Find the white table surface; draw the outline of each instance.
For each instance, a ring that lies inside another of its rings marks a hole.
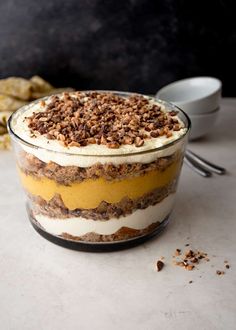
[[[175,209],[172,216],[172,220],[167,229],[162,235],[138,247],[118,252],[95,254],[68,250],[48,242],[35,232],[28,221],[24,205],[24,197],[17,179],[12,152],[0,152],[0,185],[1,189],[0,208],[0,329],[39,330],[82,329],[130,329],[134,330],[171,329],[228,329],[236,329],[236,107],[236,99],[224,99],[219,120],[214,132],[207,138],[191,144],[191,149],[228,169],[228,175],[214,177],[206,179],[199,176],[184,166],[181,177]],[[183,248],[189,241],[194,248],[208,252],[211,262],[200,264],[198,270],[188,271],[172,265],[172,253],[177,248]],[[160,256],[165,256],[166,267],[158,274],[155,269],[155,263]],[[216,276],[216,269],[224,269],[223,263],[225,259],[229,260],[231,267],[224,276]]]

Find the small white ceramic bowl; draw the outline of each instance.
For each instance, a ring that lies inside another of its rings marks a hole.
[[[189,115],[189,117],[191,121],[191,129],[190,133],[189,140],[194,140],[204,136],[211,132],[217,120],[219,113],[220,108],[217,108],[216,110],[209,113],[196,115]]]
[[[201,114],[211,112],[215,109],[219,107],[221,95],[221,91],[222,85],[221,81],[216,78],[212,77],[196,77],[194,78],[184,79],[170,84],[164,87],[157,92],[156,97],[165,101],[171,102],[179,107],[183,110],[189,115]]]

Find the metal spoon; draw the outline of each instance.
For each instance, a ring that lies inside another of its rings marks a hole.
[[[205,168],[210,171],[219,175],[222,175],[226,173],[226,169],[217,165],[212,163],[189,150],[187,150],[186,153],[186,155],[197,163]]]
[[[208,177],[212,176],[212,173],[204,169],[198,165],[187,156],[185,155],[184,159],[184,163],[195,172],[200,175],[204,177]]]
[[[222,175],[226,173],[226,169],[223,168],[210,162],[207,160],[197,155],[191,151],[190,150],[186,150],[185,154],[185,158],[184,160],[186,164],[187,165],[196,172],[201,175],[205,177],[209,177],[214,173],[219,174],[217,175]]]

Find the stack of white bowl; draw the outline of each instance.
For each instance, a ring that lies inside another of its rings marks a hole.
[[[176,105],[186,113],[190,117],[192,125],[190,136],[190,141],[204,136],[210,132],[213,128],[218,116],[220,108],[221,91],[222,85],[221,81],[216,78],[210,77],[194,77],[196,78],[184,79],[167,85],[157,92],[156,98],[170,102]]]

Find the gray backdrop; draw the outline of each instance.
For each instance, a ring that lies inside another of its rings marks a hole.
[[[112,0],[108,1],[96,0],[91,1],[65,0],[42,0],[38,1],[28,0],[0,0],[0,78],[12,75],[18,75],[28,77],[36,73],[48,79],[57,86],[64,85],[73,85],[79,89],[90,88],[130,90],[152,93],[162,86],[174,80],[195,75],[215,75],[224,81],[224,95],[235,95],[235,86],[236,33],[234,12],[231,1],[193,1],[185,0],[181,1],[173,0],[160,1],[136,0]]]

